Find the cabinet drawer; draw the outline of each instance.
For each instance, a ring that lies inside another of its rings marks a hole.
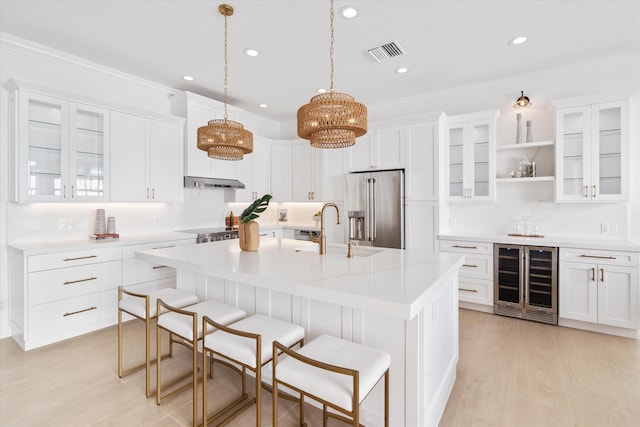
[[[113,261],[74,267],[35,272],[29,274],[28,305],[31,306],[103,291],[109,289],[115,289],[121,280],[121,261]]]
[[[575,248],[559,248],[559,260],[564,261],[587,263],[625,266],[638,266],[639,253],[630,252],[612,251]]]
[[[125,286],[165,278],[176,277],[176,269],[162,265],[158,265],[138,259],[123,259],[122,264],[122,281]]]
[[[458,286],[458,299],[461,301],[487,305],[493,305],[493,281],[477,280],[460,280]]]
[[[467,254],[465,257],[465,261],[461,268],[459,273],[460,277],[469,277],[480,278],[489,280],[493,279],[493,255],[485,255]]]
[[[191,244],[195,244],[196,240],[195,239],[189,239],[166,241],[160,241],[148,243],[132,245],[122,245],[122,259],[135,258],[135,253],[138,251],[143,251],[147,250],[173,247],[178,245]]]
[[[25,337],[28,349],[55,342],[89,332],[115,324],[117,320],[117,289],[112,289],[105,291],[41,305],[30,308],[28,318],[28,330]]]
[[[465,254],[480,253],[493,254],[493,244],[494,243],[461,241],[441,240],[440,243],[440,250],[445,251],[467,253]]]
[[[108,248],[99,248],[50,254],[29,256],[27,261],[28,267],[28,271],[31,272],[84,265],[103,262],[121,260],[121,247],[110,247]]]

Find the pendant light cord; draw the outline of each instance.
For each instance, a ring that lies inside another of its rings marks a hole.
[[[224,119],[226,122],[228,118],[227,107],[227,93],[228,79],[227,74],[228,76],[228,58],[227,35],[227,16],[225,13],[224,18]]]
[[[330,56],[330,92],[333,92],[334,84],[334,61],[333,57],[334,53],[334,1],[330,0],[330,48],[329,52]]]

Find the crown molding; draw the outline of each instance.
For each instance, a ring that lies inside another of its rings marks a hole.
[[[60,66],[91,74],[101,78],[106,78],[114,81],[130,83],[136,86],[142,86],[146,88],[172,95],[179,93],[177,89],[148,80],[111,68],[59,50],[54,49],[44,45],[3,32],[0,32],[0,49],[11,51]]]

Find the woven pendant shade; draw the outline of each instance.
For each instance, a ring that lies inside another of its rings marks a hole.
[[[309,103],[299,108],[297,114],[297,131],[299,137],[309,140],[312,147],[319,148],[345,148],[355,144],[355,138],[367,133],[367,109],[365,105],[358,102],[350,95],[336,92],[329,92],[312,97]]]
[[[249,131],[245,129],[241,123],[225,119],[216,119],[208,122],[206,126],[198,128],[197,137],[197,147],[202,150],[208,152],[208,157],[221,160],[242,160],[244,155],[253,152],[253,134]]]
[[[253,135],[250,131],[246,130],[242,124],[236,121],[228,120],[227,108],[228,58],[228,44],[227,17],[233,15],[234,9],[229,5],[225,4],[221,4],[218,9],[219,13],[224,16],[224,119],[218,119],[210,120],[207,125],[198,128],[197,135],[197,148],[206,152],[209,158],[234,161],[242,160],[245,154],[253,153]]]

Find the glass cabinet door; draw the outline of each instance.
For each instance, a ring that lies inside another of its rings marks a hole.
[[[592,143],[593,155],[592,169],[593,173],[592,186],[592,197],[605,199],[619,196],[623,194],[622,185],[623,168],[622,137],[622,107],[618,104],[605,104],[594,106],[592,114],[593,120],[593,139]]]
[[[68,147],[68,131],[66,120],[68,113],[68,106],[67,102],[53,98],[36,95],[26,94],[21,103],[21,110],[26,118],[21,124],[22,134],[27,138],[22,140],[20,150],[23,154],[19,170],[21,183],[20,198],[24,200],[40,201],[53,200],[63,200],[68,193],[66,171],[68,167],[68,158],[66,154]]]
[[[465,188],[464,185],[464,127],[453,127],[448,130],[448,152],[449,184],[449,198],[461,198],[465,196],[464,193]]]
[[[473,197],[490,197],[490,191],[490,130],[488,124],[478,124],[472,126],[473,138],[473,161],[472,165],[473,169]]]
[[[70,166],[69,170],[71,186],[71,198],[77,200],[104,200],[106,192],[105,185],[105,172],[108,168],[105,145],[107,140],[109,111],[81,104],[72,104],[70,108],[70,118],[71,122],[70,133]]]
[[[584,200],[590,197],[589,191],[591,160],[589,149],[590,145],[590,113],[588,107],[567,108],[557,113],[557,139],[560,143],[558,147],[558,169],[562,175],[557,182],[557,198],[563,200]]]

